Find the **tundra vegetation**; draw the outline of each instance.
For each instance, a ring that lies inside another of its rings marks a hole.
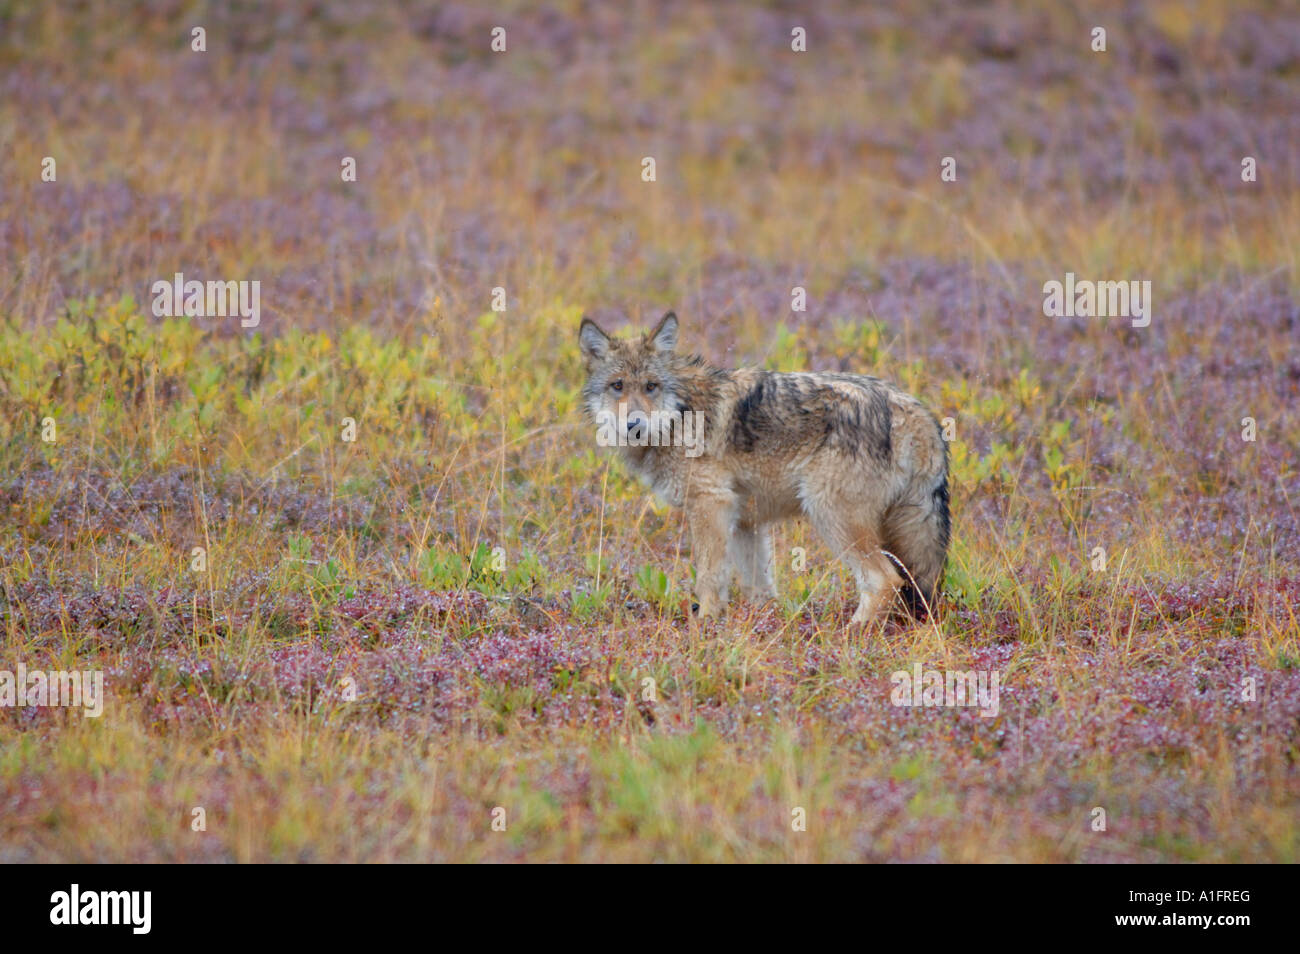
[[[1084,14],[1032,4],[765,5],[375,4],[331,1],[263,11],[243,6],[8,4],[0,11],[0,669],[104,672],[104,714],[40,707],[0,708],[0,861],[1296,861],[1300,851],[1300,526],[1297,267],[1300,263],[1300,24],[1273,4],[1102,2]],[[954,537],[940,612],[932,623],[849,629],[853,581],[801,524],[778,536],[778,604],[743,604],[703,626],[687,618],[690,556],[682,514],[661,508],[600,449],[578,411],[578,319],[643,326],[673,307],[712,363],[868,373],[896,382],[950,421]],[[1150,284],[1150,320],[1044,315],[1044,284],[1066,276]],[[260,281],[260,318],[155,316],[150,288],[180,273],[198,282]],[[999,710],[891,704],[891,673],[997,672]]]

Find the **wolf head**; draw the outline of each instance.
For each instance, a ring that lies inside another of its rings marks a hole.
[[[667,312],[653,330],[641,335],[639,339],[612,338],[590,319],[584,318],[580,326],[579,339],[588,378],[583,390],[584,406],[588,415],[600,428],[602,444],[612,436],[617,445],[631,448],[667,445],[673,443],[674,419],[679,427],[682,413],[689,409],[684,378],[699,363],[699,359],[683,359],[675,353],[679,323],[673,312]]]

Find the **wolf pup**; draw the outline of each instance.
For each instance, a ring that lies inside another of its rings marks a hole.
[[[855,576],[861,600],[851,621],[864,624],[889,610],[898,595],[915,618],[923,618],[935,602],[949,542],[948,450],[935,417],[915,398],[876,378],[842,373],[785,373],[754,369],[724,370],[676,352],[678,320],[671,312],[638,340],[613,339],[589,318],[581,322],[579,338],[588,378],[583,390],[585,410],[599,429],[600,443],[621,445],[628,465],[663,501],[686,508],[696,569],[696,599],[701,617],[717,616],[726,605],[734,575],[749,598],[774,598],[772,523],[787,517],[805,516],[832,552],[845,562]]]

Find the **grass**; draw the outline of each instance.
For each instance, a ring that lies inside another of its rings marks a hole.
[[[1089,23],[1027,7],[869,11],[832,3],[805,17],[811,52],[788,54],[789,16],[778,9],[680,6],[618,18],[562,2],[544,10],[312,4],[273,24],[252,13],[200,7],[210,50],[196,54],[167,6],[140,3],[129,17],[105,8],[15,4],[0,10],[0,57],[14,89],[1,100],[0,357],[0,669],[102,670],[108,697],[101,719],[61,708],[0,708],[0,859],[8,861],[1296,861],[1300,671],[1296,320],[1297,212],[1293,60],[1274,39],[1294,24],[1266,7],[1244,19],[1228,4],[1101,5],[1111,50],[1088,51]],[[950,421],[955,535],[940,613],[932,624],[851,630],[851,581],[802,524],[777,538],[779,601],[702,625],[688,618],[691,558],[682,515],[656,504],[596,447],[577,410],[579,317],[643,324],[670,306],[683,317],[683,342],[719,363],[864,371],[900,382]],[[180,270],[190,278],[262,281],[263,324],[153,316],[149,285]],[[1041,285],[1065,275],[1152,281],[1154,323],[1043,317]],[[1000,712],[893,706],[890,674],[922,668],[1000,673]],[[487,31],[503,20],[509,52],[488,53]],[[1259,157],[1259,182],[1240,181],[1241,156]],[[358,158],[358,182],[339,181],[343,155]],[[939,181],[941,157],[957,158],[958,182]],[[58,181],[40,182],[41,158],[53,155]],[[657,157],[657,182],[640,180],[645,155]]]

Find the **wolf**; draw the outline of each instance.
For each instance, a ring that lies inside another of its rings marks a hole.
[[[702,618],[718,616],[726,607],[733,578],[749,599],[775,598],[772,526],[785,518],[805,517],[832,552],[845,562],[856,580],[860,600],[851,622],[864,624],[888,614],[899,599],[913,618],[924,619],[936,603],[950,537],[948,449],[937,420],[916,398],[877,378],[854,374],[717,368],[697,356],[677,353],[679,321],[671,311],[638,339],[614,338],[585,316],[579,327],[579,342],[587,377],[581,395],[589,419],[607,429],[613,421],[625,431],[617,442],[630,470],[664,502],[685,509],[696,570],[695,607]],[[693,436],[683,433],[686,420],[698,421]]]

